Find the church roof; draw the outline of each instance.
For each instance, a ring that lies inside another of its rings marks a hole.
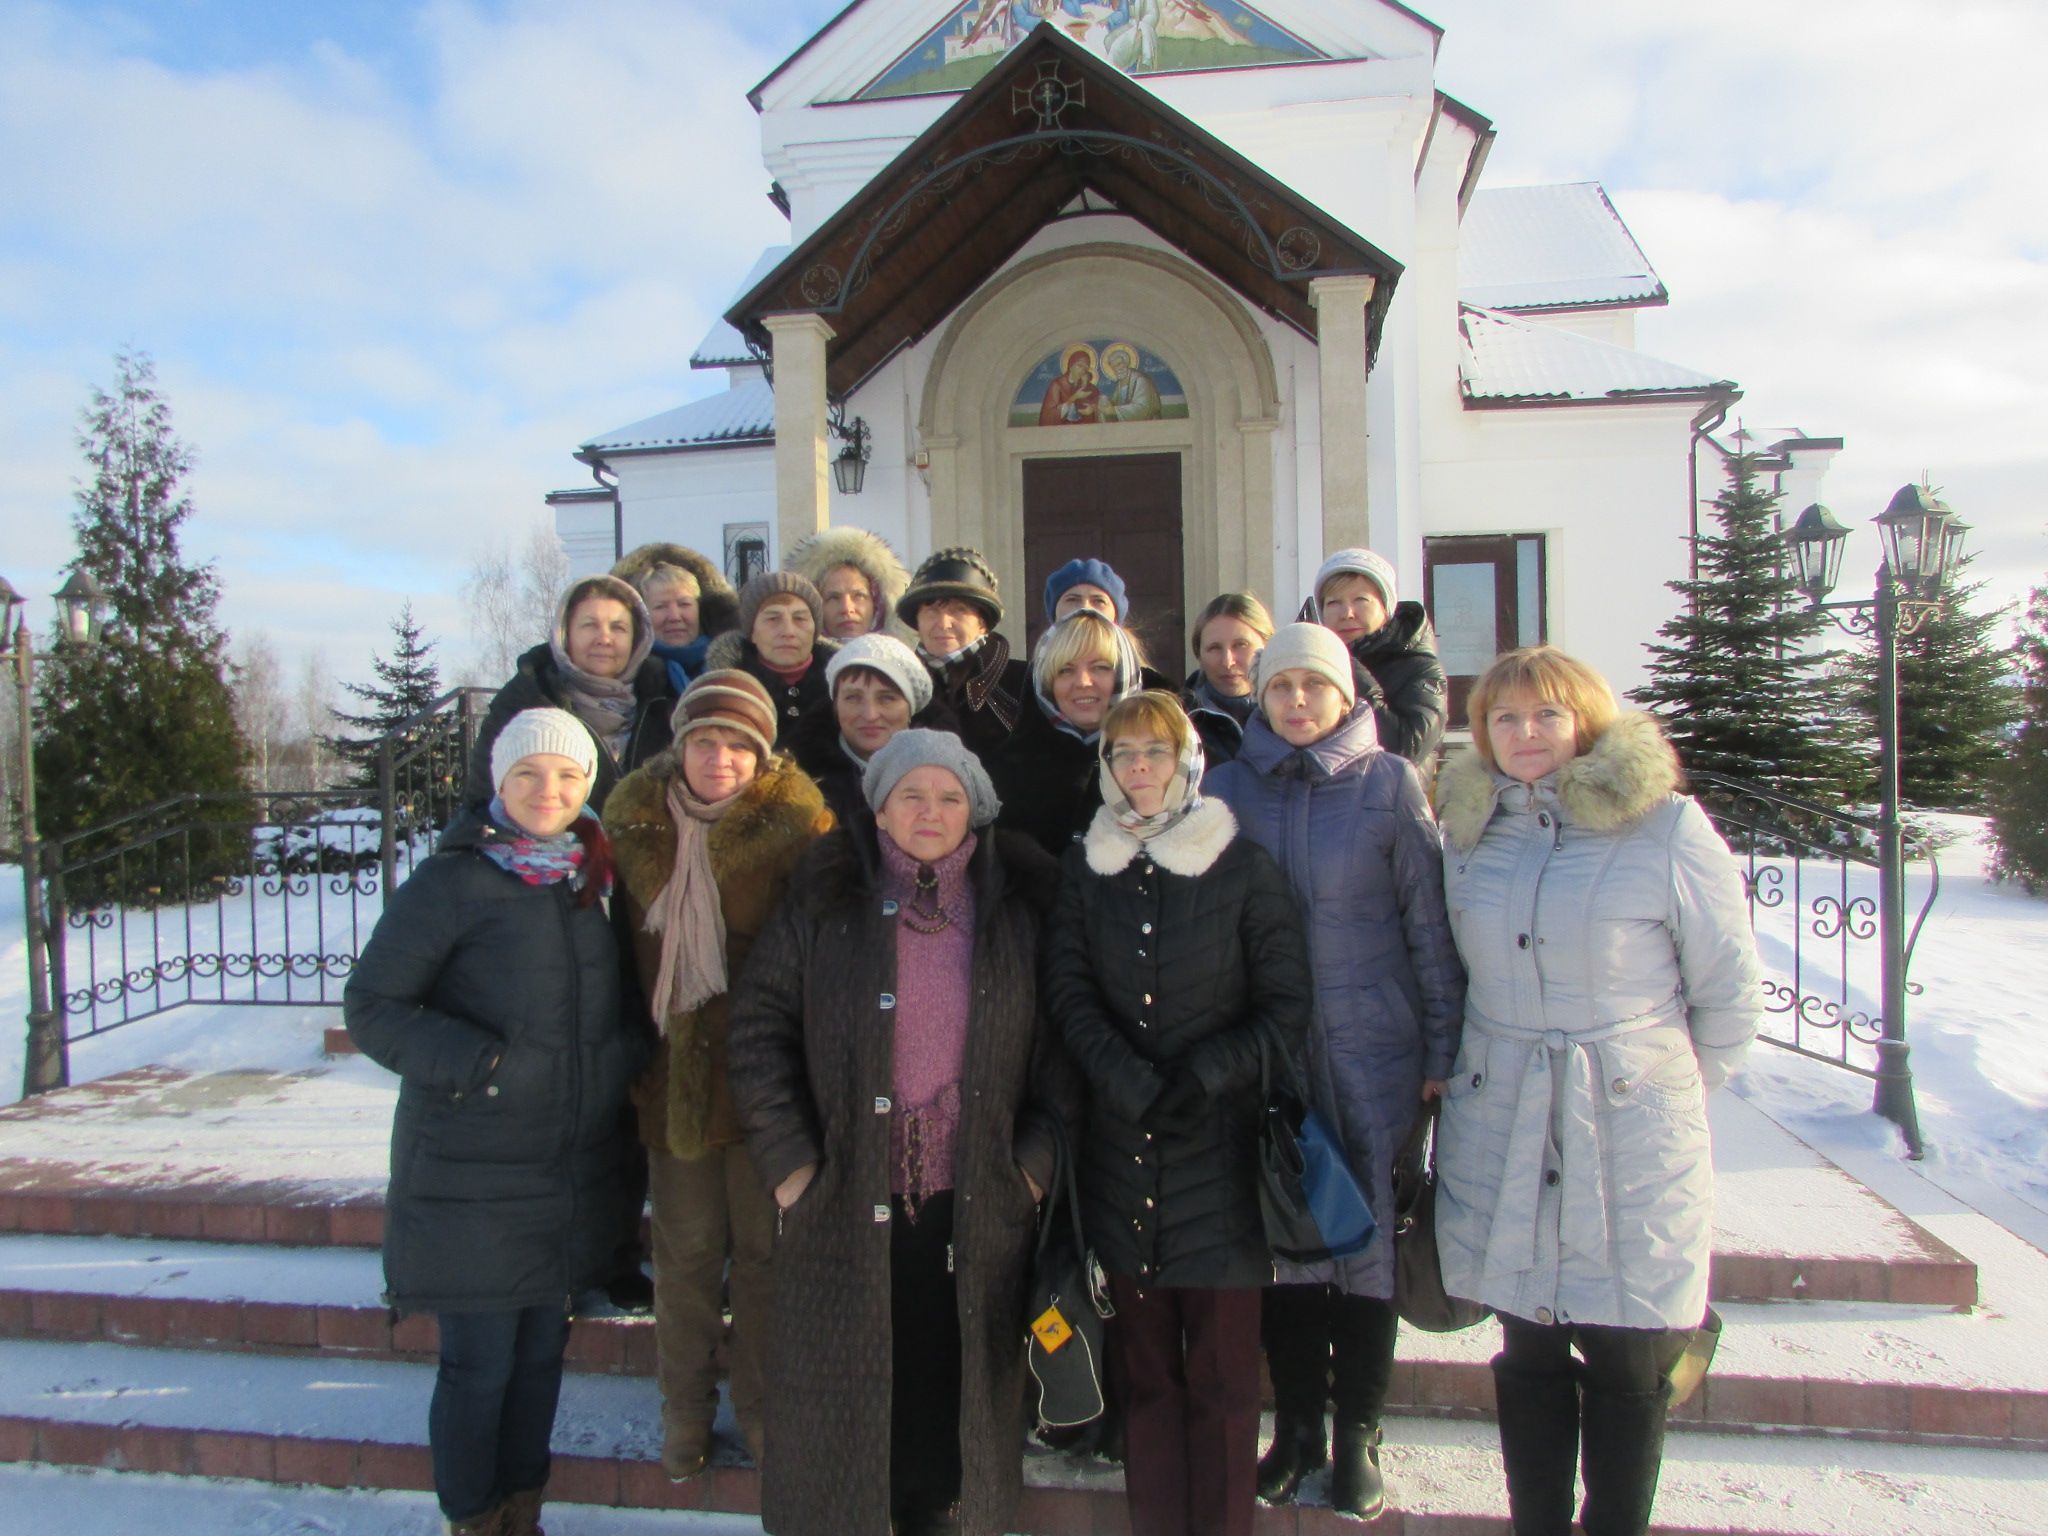
[[[695,370],[756,363],[761,361],[749,351],[743,337],[721,316],[713,324],[691,356],[689,365]],[[768,246],[756,260],[728,302],[736,302],[788,255],[791,247],[785,244]]]
[[[895,354],[934,329],[1081,192],[1094,191],[1233,288],[1251,303],[1312,339],[1318,333],[1310,287],[1315,278],[1370,275],[1377,280],[1368,313],[1367,349],[1375,349],[1402,266],[1371,243],[1050,25],[1041,25],[725,314],[729,324],[765,349],[770,314],[813,314],[834,331],[827,353],[828,388],[835,397],[849,395]]]
[[[773,441],[774,424],[773,386],[764,378],[747,379],[726,390],[599,436],[582,445],[579,454],[603,455],[720,446],[736,446]]]
[[[1739,393],[1735,384],[1622,347],[1508,314],[1467,304],[1460,307],[1462,393],[1472,405],[1613,403],[1622,400],[1652,398],[1710,398]]]
[[[1460,224],[1459,295],[1467,303],[1494,310],[1525,311],[1660,305],[1668,301],[1667,291],[1598,182],[1477,190]]]

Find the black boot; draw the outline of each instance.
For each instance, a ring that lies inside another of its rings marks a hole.
[[[1270,1448],[1258,1463],[1256,1488],[1258,1497],[1272,1504],[1282,1504],[1292,1501],[1302,1480],[1324,1466],[1328,1458],[1323,1418],[1319,1412],[1313,1419],[1299,1418],[1284,1412],[1276,1412],[1274,1437]]]
[[[1668,1382],[1651,1392],[1617,1393],[1599,1391],[1589,1383],[1583,1390],[1583,1467],[1586,1495],[1580,1519],[1585,1536],[1643,1536],[1648,1531],[1657,1488],[1665,1432]]]
[[[1338,1513],[1363,1520],[1376,1519],[1386,1508],[1384,1481],[1379,1466],[1380,1427],[1376,1424],[1338,1423],[1335,1428],[1332,1461],[1331,1506]]]
[[[1527,1372],[1508,1365],[1503,1355],[1491,1362],[1496,1384],[1496,1412],[1514,1536],[1571,1536],[1580,1411],[1578,1381],[1572,1372]]]

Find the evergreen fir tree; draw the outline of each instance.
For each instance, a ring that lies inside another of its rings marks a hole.
[[[426,639],[408,600],[391,622],[394,645],[389,657],[373,656],[374,684],[344,683],[344,690],[369,707],[363,713],[334,712],[334,719],[355,733],[327,738],[327,745],[353,768],[352,785],[373,790],[379,786],[379,745],[408,719],[427,710],[443,692],[434,652],[437,642]],[[460,744],[439,727],[429,726],[413,732],[397,746],[397,795],[411,807],[407,822],[430,820],[437,826],[445,823],[451,788],[461,777]]]
[[[2034,588],[2014,652],[2019,682],[2018,724],[1989,788],[1988,798],[1995,849],[1992,872],[1999,879],[2017,879],[2031,895],[2048,888],[2048,582]]]
[[[106,594],[110,609],[99,645],[42,672],[36,752],[40,818],[45,835],[75,832],[182,794],[228,795],[242,790],[245,750],[225,675],[225,637],[215,620],[219,586],[211,564],[189,564],[180,549],[180,531],[194,510],[182,483],[193,467],[193,451],[177,438],[147,354],[118,353],[113,391],[94,390],[77,441],[92,474],[77,490],[73,524],[80,554],[66,569],[88,571]],[[252,818],[248,802],[210,800],[198,820],[213,825],[66,877],[71,900],[182,900],[249,866],[249,840],[220,825]]]
[[[1729,484],[1714,503],[1719,532],[1696,538],[1699,578],[1668,583],[1687,603],[1660,631],[1665,643],[1649,645],[1651,680],[1629,696],[1659,714],[1689,773],[1717,773],[1825,804],[1837,804],[1852,776],[1823,687],[1826,656],[1813,646],[1827,620],[1811,611],[1796,587],[1773,522],[1780,495],[1757,485],[1753,454],[1731,460]]]
[[[1928,613],[1915,631],[1897,638],[1901,805],[1924,810],[1981,811],[1989,779],[2005,756],[2005,736],[2013,722],[2016,694],[2007,681],[2013,661],[1998,632],[2010,614],[2006,609],[1973,609],[1986,583],[1961,584],[1971,560],[1966,556],[1957,570],[1944,575],[1944,606]],[[1844,668],[1859,726],[1868,733],[1868,764],[1876,765],[1878,690],[1875,640],[1852,652]],[[1879,792],[1873,775],[1861,786],[1859,797],[1874,802]]]

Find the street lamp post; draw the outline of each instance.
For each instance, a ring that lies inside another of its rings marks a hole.
[[[18,757],[18,800],[30,993],[23,1084],[24,1097],[68,1085],[68,1045],[60,1011],[52,1003],[49,980],[50,941],[45,914],[41,869],[41,845],[36,822],[33,743],[34,682],[37,660],[67,659],[80,654],[96,642],[105,604],[103,594],[89,575],[76,571],[54,595],[62,622],[56,653],[38,657],[26,616],[26,601],[1,577],[0,584],[0,637],[11,631],[13,644],[0,660],[13,662],[17,691]]]
[[[1923,1153],[1906,1038],[1907,958],[1905,947],[1904,852],[1899,800],[1898,637],[1913,633],[1943,604],[1942,583],[1946,570],[1959,561],[1965,527],[1927,487],[1905,485],[1876,519],[1885,552],[1872,598],[1828,602],[1838,578],[1848,529],[1819,504],[1808,506],[1782,538],[1793,555],[1799,587],[1814,610],[1825,612],[1848,634],[1873,636],[1877,643],[1877,721],[1880,749],[1879,890],[1881,959],[1881,1019],[1874,1110],[1898,1126],[1914,1159]]]

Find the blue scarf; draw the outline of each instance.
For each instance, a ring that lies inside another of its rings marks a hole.
[[[665,662],[672,689],[678,696],[703,671],[711,637],[701,633],[697,639],[684,645],[672,646],[655,640],[651,653]]]
[[[492,798],[489,809],[490,821],[498,836],[487,838],[478,845],[480,854],[531,886],[553,885],[567,879],[580,883],[579,873],[587,852],[572,830],[542,839],[520,829],[511,819],[501,796]],[[609,888],[599,894],[610,895]]]

